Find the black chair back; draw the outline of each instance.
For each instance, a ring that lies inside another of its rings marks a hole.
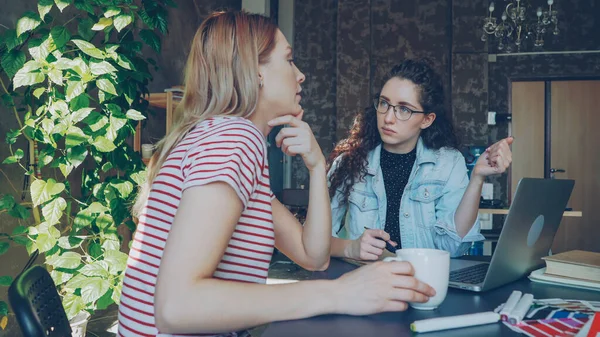
[[[309,197],[309,189],[283,189],[281,193],[281,197],[280,202],[284,205],[292,207],[308,207]]]
[[[46,269],[40,266],[35,266],[28,269],[18,276],[11,285],[8,292],[10,304],[19,324],[24,337],[39,337],[43,336],[54,337],[71,337],[71,328],[55,285],[50,275]]]

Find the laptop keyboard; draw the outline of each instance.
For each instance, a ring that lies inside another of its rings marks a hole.
[[[457,270],[450,273],[450,281],[471,284],[478,284],[483,282],[487,273],[489,267],[489,263],[479,264]]]

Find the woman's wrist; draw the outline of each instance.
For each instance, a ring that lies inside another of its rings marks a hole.
[[[344,297],[348,297],[348,294],[344,288],[344,284],[339,278],[332,280],[328,280],[326,286],[329,290],[328,294],[330,301],[328,309],[331,310],[327,313],[334,314],[342,314],[344,311],[344,307],[343,303]]]
[[[355,256],[354,251],[354,246],[355,240],[344,240],[344,257],[352,259],[357,259],[359,258]]]
[[[322,158],[313,166],[308,168],[309,172],[309,174],[322,173],[326,173],[326,162],[324,157],[322,155]]]
[[[474,171],[471,175],[470,183],[473,184],[480,186],[483,186],[483,184],[485,181],[485,176],[481,175]]]
[[[318,280],[300,281],[299,283],[305,284],[308,291],[307,295],[312,308],[308,309],[308,316],[322,315],[325,314],[338,313],[342,306],[340,302],[343,293],[340,289],[340,282],[337,280]]]

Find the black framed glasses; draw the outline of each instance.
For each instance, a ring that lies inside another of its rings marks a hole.
[[[411,118],[412,114],[417,113],[426,113],[423,111],[418,111],[411,109],[404,105],[393,105],[384,99],[380,97],[376,97],[373,102],[375,108],[378,113],[385,114],[389,111],[390,107],[393,108],[393,111],[396,118],[403,121]]]

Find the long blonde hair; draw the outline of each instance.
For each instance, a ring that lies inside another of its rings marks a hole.
[[[139,216],[147,200],[152,184],[164,162],[173,149],[195,125],[208,118],[220,115],[248,117],[252,114],[257,106],[260,88],[259,84],[258,65],[267,63],[276,43],[277,26],[268,18],[262,15],[236,11],[214,12],[204,20],[195,34],[185,69],[185,93],[178,109],[176,123],[169,133],[157,144],[157,149],[149,164],[146,184],[142,186],[133,209],[134,215]]]

